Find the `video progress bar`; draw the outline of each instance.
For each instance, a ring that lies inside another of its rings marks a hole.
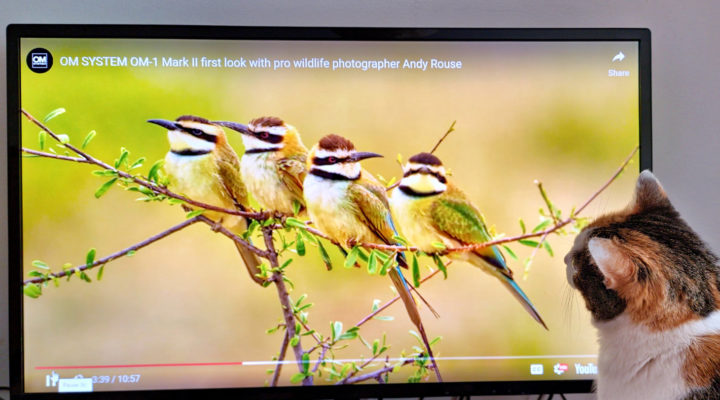
[[[190,363],[166,363],[144,364],[91,365],[57,366],[38,366],[34,368],[37,370],[87,369],[133,368],[183,367],[226,366],[256,366],[286,364],[296,364],[295,360],[271,361],[248,361],[226,362]],[[512,356],[467,356],[445,357],[436,357],[436,361],[449,361],[458,360],[462,361],[483,360],[496,360],[549,359],[586,358],[597,358],[597,355],[592,354],[590,355],[534,355]],[[335,362],[363,362],[368,361],[365,359],[336,359]],[[398,362],[406,360],[402,358],[390,358],[389,361],[394,362]],[[319,360],[310,360],[310,364],[315,364]]]

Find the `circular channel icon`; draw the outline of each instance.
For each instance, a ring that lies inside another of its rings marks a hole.
[[[36,73],[44,73],[50,70],[53,64],[53,58],[51,53],[47,49],[41,48],[36,48],[27,53],[26,61],[28,68],[32,71]]]

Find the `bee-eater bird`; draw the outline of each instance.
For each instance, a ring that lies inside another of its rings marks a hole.
[[[158,119],[147,120],[168,130],[167,135],[171,147],[166,155],[164,167],[169,179],[169,189],[187,196],[191,199],[214,206],[235,210],[246,210],[248,203],[247,192],[240,175],[238,156],[228,143],[223,129],[207,120],[196,116],[184,115],[173,121]],[[233,233],[242,234],[247,228],[247,222],[244,217],[206,210],[203,215],[218,222]],[[264,280],[256,275],[260,273],[259,267],[260,262],[253,252],[235,241],[237,248],[252,279],[260,285]]]
[[[332,134],[322,138],[311,150],[308,159],[308,173],[304,181],[304,194],[308,215],[315,226],[340,244],[349,246],[358,243],[396,244],[393,239],[397,232],[394,226],[385,188],[375,177],[361,167],[360,160],[382,156],[376,153],[357,151],[351,141],[343,137]],[[411,320],[420,332],[439,380],[441,380],[419,313],[408,284],[398,265],[387,272],[405,306]],[[398,263],[407,267],[402,253],[398,253]]]
[[[492,240],[480,213],[460,189],[448,181],[441,161],[435,156],[429,153],[420,153],[410,158],[403,169],[403,177],[399,185],[391,194],[391,206],[400,228],[409,242],[429,255],[438,251],[434,244],[441,243],[449,248],[486,242]],[[500,280],[534,319],[547,329],[546,325],[529,299],[514,280],[512,271],[508,268],[504,257],[496,245],[469,252],[450,252],[449,257],[470,263]]]
[[[307,149],[302,142],[299,133],[296,128],[277,117],[262,117],[253,120],[247,125],[233,122],[221,121],[215,121],[216,124],[232,129],[240,133],[245,147],[245,151],[241,158],[240,169],[243,180],[247,186],[249,192],[263,209],[277,211],[287,215],[292,215],[296,209],[300,212],[306,208],[303,196],[303,182],[307,171],[306,166]]]

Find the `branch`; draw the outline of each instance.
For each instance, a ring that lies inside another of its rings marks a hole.
[[[80,156],[84,161],[79,160],[71,157],[69,161],[81,162],[95,165],[107,170],[113,171],[119,176],[131,180],[135,183],[151,190],[155,193],[164,195],[184,202],[197,207],[227,214],[235,215],[258,220],[266,220],[273,217],[273,213],[263,211],[261,212],[251,212],[227,209],[196,201],[171,191],[150,181],[141,178],[118,169],[104,162],[93,157],[69,143],[62,143],[58,136],[40,121],[23,109],[19,110],[33,123],[49,134],[54,139]],[[62,156],[50,155],[52,153],[46,153],[34,151],[27,153],[39,156],[64,160],[68,159]],[[21,149],[25,152],[25,148]]]
[[[381,379],[382,374],[390,372],[398,365],[390,365],[372,372],[366,374],[344,379],[336,383],[336,385],[345,384],[352,384],[372,379]],[[416,359],[408,359],[401,363],[402,366],[413,363]]]
[[[273,241],[273,231],[271,227],[262,227],[263,235],[268,253],[268,260],[272,269],[274,270],[271,280],[275,284],[278,294],[279,299],[281,304],[286,327],[286,335],[288,340],[291,340],[295,333],[295,324],[294,322],[295,316],[293,312],[288,292],[283,279],[283,273],[278,271],[279,265],[277,255]],[[300,372],[304,372],[302,360],[304,352],[300,340],[293,347],[296,361]],[[313,384],[313,377],[311,375],[305,377],[302,382],[304,386]]]
[[[56,159],[75,162],[82,163],[92,164],[93,163],[84,158],[64,156],[65,155],[59,155],[51,153],[37,151],[23,147],[22,146],[21,151],[25,153],[30,154],[37,156]]]
[[[288,346],[289,342],[289,335],[286,333],[284,336],[281,346],[281,349],[278,358],[276,367],[273,373],[272,379],[270,385],[273,387],[277,385],[281,371]],[[286,326],[286,332],[288,329]]]
[[[453,122],[446,132],[438,141],[435,145],[430,152],[430,154],[433,154],[444,140],[454,131],[454,127],[457,121],[453,121]]]
[[[185,228],[186,227],[201,221],[201,216],[196,216],[161,232],[129,247],[97,260],[92,263],[49,274],[42,277],[38,277],[24,281],[23,284],[26,285],[32,283],[42,283],[54,278],[60,278],[87,270],[107,263],[116,259],[127,255],[128,253],[136,251],[166,237]]]

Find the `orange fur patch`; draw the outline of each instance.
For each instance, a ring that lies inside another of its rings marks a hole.
[[[716,379],[720,373],[720,335],[713,335],[711,336],[704,336],[697,339],[688,349],[684,366],[684,378],[688,385],[695,388],[703,388],[709,386],[715,377]]]

